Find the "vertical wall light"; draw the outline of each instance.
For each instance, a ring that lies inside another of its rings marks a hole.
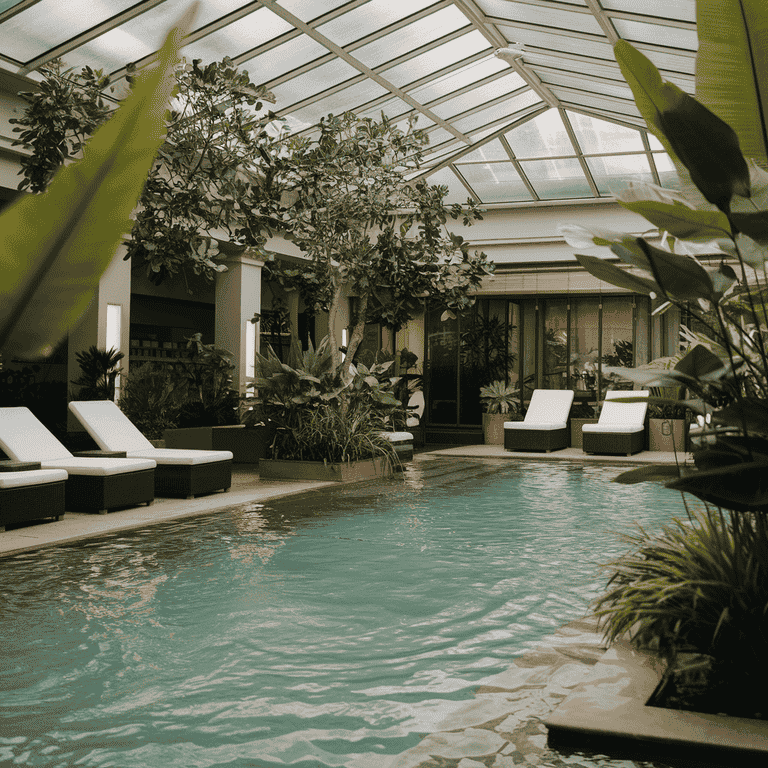
[[[251,383],[255,377],[256,344],[257,332],[256,323],[250,320],[245,323],[245,369],[246,381],[251,380]],[[246,387],[246,393],[252,396],[255,390],[251,384]]]
[[[121,351],[121,334],[122,306],[118,304],[107,304],[106,325],[106,350],[114,349],[119,352]],[[115,386],[115,401],[118,401],[120,395],[121,377],[117,376]]]

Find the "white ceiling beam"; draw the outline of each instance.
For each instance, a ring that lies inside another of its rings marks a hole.
[[[598,0],[585,0],[587,6],[606,36],[612,46],[617,43],[620,37],[604,11]]]

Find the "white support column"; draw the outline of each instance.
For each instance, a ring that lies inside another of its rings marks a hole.
[[[227,272],[217,273],[215,292],[215,346],[231,353],[234,366],[233,385],[241,394],[245,393],[249,374],[248,366],[253,363],[259,335],[257,326],[254,332],[248,328],[254,315],[261,312],[261,275],[264,261],[253,257],[247,249],[242,254],[229,256],[226,260]]]

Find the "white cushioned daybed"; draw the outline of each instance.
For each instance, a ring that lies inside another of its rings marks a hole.
[[[645,418],[648,406],[648,402],[623,403],[614,401],[620,398],[633,397],[647,398],[649,394],[648,390],[630,391],[607,391],[597,424],[587,424],[582,427],[582,448],[585,453],[602,454],[623,454],[628,456],[643,450],[645,443]]]
[[[537,389],[533,391],[524,422],[504,422],[504,446],[505,450],[530,451],[549,451],[564,449],[569,445],[568,428],[568,419],[575,392],[571,390],[551,390]]]
[[[62,469],[68,473],[65,485],[65,508],[74,511],[94,511],[104,514],[110,509],[121,507],[131,507],[141,503],[151,504],[154,498],[154,479],[155,461],[148,459],[114,458],[77,458],[25,407],[0,407],[0,446],[12,460],[26,462],[40,462],[42,469]]]
[[[233,455],[231,451],[198,450],[194,449],[163,449],[154,447],[150,442],[119,408],[114,402],[103,400],[99,401],[73,401],[68,405],[71,411],[102,450],[109,452],[123,452],[129,458],[153,459],[157,465],[155,472],[155,495],[160,496],[181,496],[187,498],[220,490],[227,491],[231,485]]]
[[[54,518],[59,521],[65,513],[65,483],[68,473],[62,469],[41,469],[17,470],[14,465],[19,462],[0,462],[0,531],[5,530],[6,525],[23,523],[42,518]]]

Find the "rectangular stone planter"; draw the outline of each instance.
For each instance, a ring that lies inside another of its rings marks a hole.
[[[504,422],[510,420],[509,414],[498,414],[482,413],[484,445],[503,445],[504,441]]]
[[[377,457],[372,459],[334,464],[329,462],[262,459],[259,463],[259,479],[279,479],[346,482],[372,479],[382,477],[391,477],[393,473],[391,462],[383,457]]]
[[[686,439],[687,425],[685,419],[673,419],[649,418],[648,440],[649,450],[654,451],[674,452],[683,453],[686,449]]]
[[[573,447],[582,448],[583,444],[582,431],[582,426],[585,424],[598,424],[598,418],[570,418],[570,446]]]

